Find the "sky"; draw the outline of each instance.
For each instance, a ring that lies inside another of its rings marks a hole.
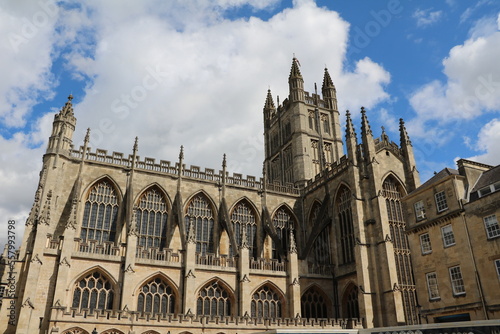
[[[75,1],[18,0],[0,2],[0,244],[5,244],[8,220],[15,220],[18,245],[33,201],[54,116],[72,94],[77,125],[73,138],[75,148],[81,147],[87,127],[91,129],[90,147],[130,154],[137,135],[140,156],[175,162],[183,144],[186,164],[219,170],[225,152],[229,172],[261,177],[263,154],[263,108],[268,88],[282,102],[288,95],[288,77],[294,55],[299,61],[306,91],[313,92],[315,83],[321,86],[324,68],[328,68],[336,87],[342,126],[345,121],[345,110],[350,110],[359,136],[361,105],[366,108],[374,136],[380,136],[383,125],[391,140],[399,143],[398,122],[403,117],[413,145],[422,182],[444,167],[454,168],[458,157],[493,165],[500,163],[500,2],[495,0],[463,1],[360,0],[352,1],[330,0],[144,0]]]

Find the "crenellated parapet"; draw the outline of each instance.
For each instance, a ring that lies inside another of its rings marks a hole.
[[[51,322],[51,333],[62,333],[67,329],[74,328],[76,323],[78,327],[90,332],[95,328],[102,331],[112,328],[128,333],[130,329],[136,333],[142,333],[153,328],[159,330],[167,327],[171,334],[180,333],[185,331],[196,332],[200,330],[207,333],[220,332],[220,328],[224,325],[224,332],[230,332],[253,333],[257,331],[265,331],[270,329],[283,330],[301,330],[301,332],[309,330],[327,330],[334,332],[354,334],[363,328],[361,319],[330,318],[326,319],[308,319],[299,317],[291,318],[270,318],[252,317],[248,315],[236,317],[222,316],[204,316],[196,315],[191,312],[184,314],[153,314],[149,312],[137,312],[128,310],[110,311],[79,310],[62,306],[52,308],[51,319],[58,319]]]

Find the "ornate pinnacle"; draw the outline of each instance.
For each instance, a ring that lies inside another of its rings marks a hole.
[[[297,253],[297,249],[294,235],[293,230],[294,229],[290,229],[290,240],[289,253]]]
[[[362,124],[361,128],[362,134],[369,135],[367,134],[372,135],[371,126],[370,128],[369,122],[367,118],[365,108],[363,107],[361,107],[362,120]]]
[[[73,96],[71,94],[68,96],[68,100],[63,107],[60,112],[60,114],[66,116],[68,115],[73,116],[73,112],[72,103]]]
[[[242,229],[241,236],[241,244],[240,249],[246,248],[247,249],[249,248],[247,236],[246,231],[246,225],[244,225]]]
[[[179,161],[182,162],[183,158],[184,160],[183,145],[181,145],[180,150],[179,157]]]
[[[189,228],[187,240],[188,243],[196,243],[196,237],[195,232],[194,219],[192,218],[190,218],[189,223]]]
[[[87,128],[86,134],[84,138],[84,144],[88,144],[89,143],[90,135],[90,128]]]
[[[134,156],[137,152],[138,148],[138,138],[136,135],[134,143],[133,150]]]
[[[327,88],[334,88],[334,85],[330,75],[325,65],[324,74],[323,82],[322,86],[322,90],[324,90]]]
[[[226,160],[226,155],[224,152],[223,157],[222,167],[225,168],[227,167]]]
[[[297,58],[293,57],[291,70],[289,78],[302,78],[302,76],[299,68],[300,64]]]
[[[400,119],[400,124],[399,128],[400,132],[400,136],[401,146],[405,145],[403,144],[411,145],[411,142],[406,129],[405,126],[404,120],[401,118]]]
[[[267,94],[264,108],[267,109],[275,109],[275,107],[272,96],[271,91],[269,88]]]

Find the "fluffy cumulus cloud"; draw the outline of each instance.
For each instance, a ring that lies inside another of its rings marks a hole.
[[[5,75],[0,85],[1,116],[9,126],[10,135],[2,137],[2,161],[9,161],[0,167],[0,181],[5,194],[0,203],[2,217],[17,217],[19,212],[27,213],[31,204],[40,168],[41,156],[51,129],[52,112],[30,116],[34,125],[28,130],[15,128],[24,125],[33,105],[43,99],[50,100],[58,84],[58,73],[53,73],[52,63],[57,60],[71,76],[85,87],[85,96],[76,96],[74,108],[78,121],[73,140],[76,148],[82,143],[86,128],[91,127],[91,146],[130,154],[135,136],[139,136],[139,155],[176,161],[180,145],[185,145],[185,163],[218,169],[221,163],[223,153],[227,153],[229,171],[260,175],[263,157],[262,110],[268,87],[283,101],[288,95],[288,79],[293,53],[300,60],[306,90],[313,92],[315,82],[321,87],[325,62],[337,87],[341,108],[371,107],[388,98],[384,88],[390,82],[390,75],[382,66],[367,58],[358,61],[351,72],[344,67],[349,24],[336,13],[307,0],[295,0],[292,8],[276,11],[277,0],[147,1],[95,1],[67,3],[58,7],[55,19],[49,16],[45,25],[40,24],[37,35],[19,46],[19,51],[2,49],[0,68]],[[14,23],[25,16],[29,20],[39,8],[33,9],[26,0],[13,8],[0,8],[0,31],[2,35],[23,30]],[[274,14],[267,21],[256,17],[232,19],[228,12],[243,6],[251,11],[264,10]],[[60,107],[65,101],[54,101],[54,107]],[[6,195],[15,191],[18,198]],[[350,90],[358,93],[349,95]]]
[[[450,134],[444,133],[438,129],[444,124],[465,122],[479,117],[488,112],[500,112],[500,69],[497,65],[500,54],[500,33],[496,28],[496,17],[479,20],[469,33],[470,37],[463,44],[453,47],[450,51],[448,56],[443,61],[444,73],[446,77],[445,81],[435,80],[424,85],[416,90],[410,97],[410,104],[417,113],[417,117],[411,121],[409,125],[414,136],[430,139],[439,144],[450,138]]]
[[[479,132],[476,146],[478,150],[485,152],[486,153],[481,154],[468,158],[469,159],[488,164],[495,166],[500,164],[500,145],[497,144],[500,143],[500,119],[495,118],[482,127]]]

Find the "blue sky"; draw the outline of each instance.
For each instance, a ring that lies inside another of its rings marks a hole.
[[[176,162],[180,145],[185,145],[185,163],[215,169],[220,168],[223,152],[228,155],[228,167],[231,172],[260,176],[263,157],[262,110],[268,87],[282,101],[288,93],[287,80],[293,55],[299,59],[306,90],[313,91],[315,83],[321,84],[324,66],[328,67],[336,86],[343,123],[346,109],[350,109],[359,134],[359,108],[365,106],[375,136],[379,136],[383,125],[392,140],[399,143],[398,118],[404,118],[415,150],[422,182],[444,167],[454,167],[455,158],[467,158],[494,165],[500,164],[500,3],[494,0],[466,1],[400,1],[266,0],[81,1],[21,0],[0,3],[0,145],[0,228],[6,228],[8,219],[16,219],[21,234],[32,202],[53,117],[71,93],[78,122],[73,140],[75,147],[81,146],[86,128],[91,128],[91,147],[126,153],[131,152],[135,136],[139,136],[139,155]]]

